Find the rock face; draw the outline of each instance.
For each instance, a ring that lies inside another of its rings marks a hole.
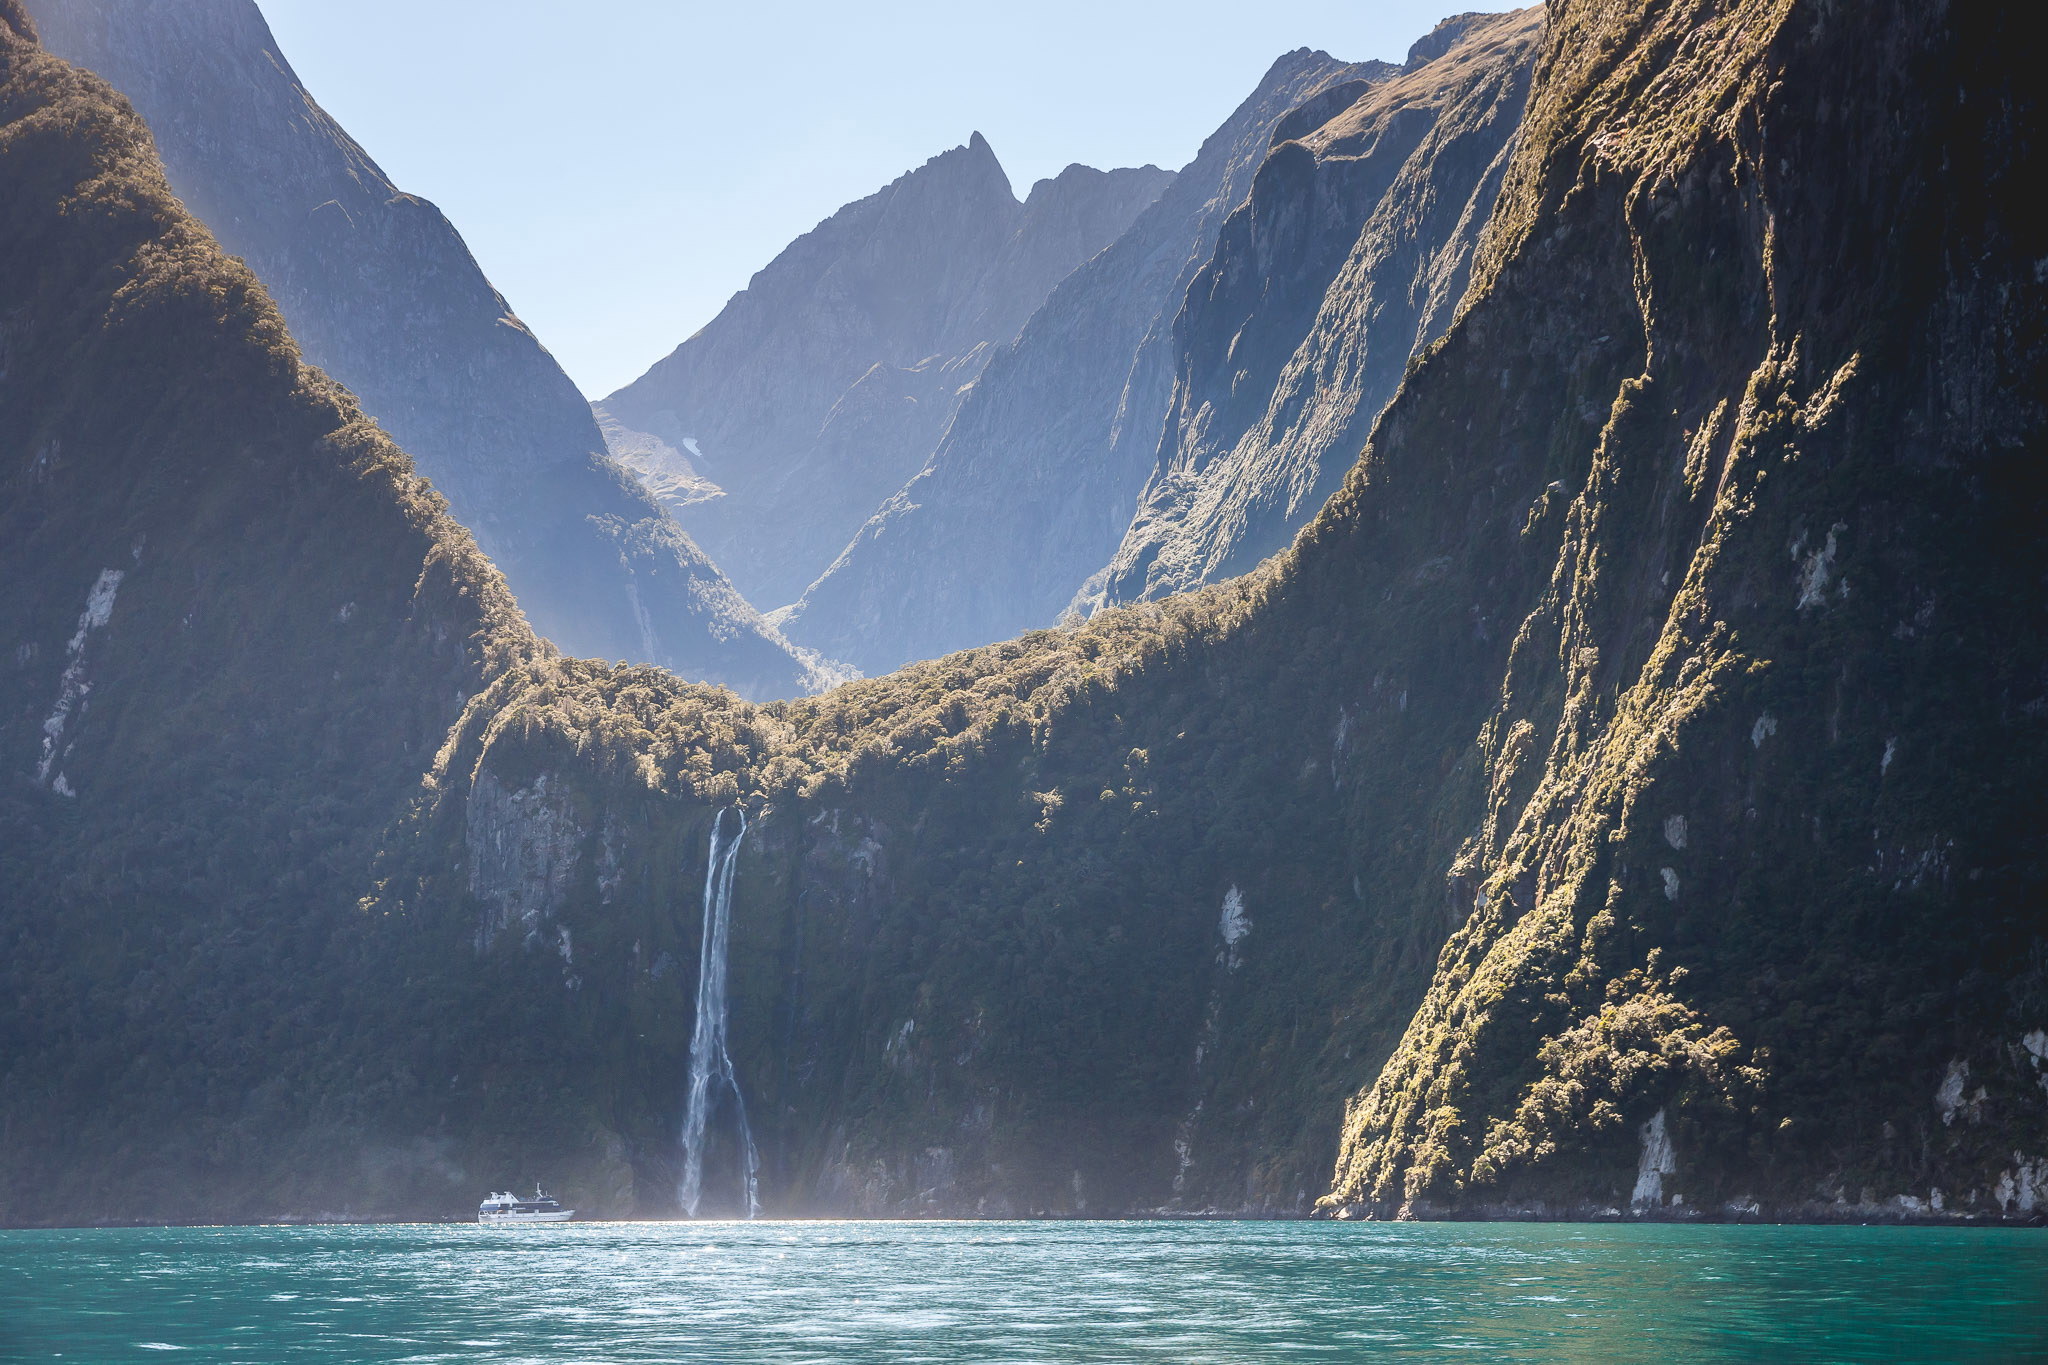
[[[1502,15],[1470,15],[1448,21],[1415,45],[1400,75],[1376,83],[1318,125],[1325,108],[1307,105],[1285,119],[1244,203],[1226,220],[1213,257],[1193,282],[1171,328],[1177,376],[1154,471],[1110,567],[1083,591],[1078,607],[1152,599],[1247,570],[1283,547],[1341,484],[1411,358],[1444,333],[1464,293],[1475,248],[1489,219],[1526,102],[1542,26],[1541,7]]]
[[[1007,343],[1055,284],[1117,237],[1174,177],[1153,167],[1104,172],[1076,165],[1036,185],[1020,205],[990,145],[978,134],[867,198],[846,206],[784,250],[706,326],[638,380],[604,399],[598,410],[614,455],[642,475],[751,600],[770,605],[794,602],[880,504],[921,468],[993,352]]]
[[[457,1214],[504,1171],[546,1170],[581,1207],[673,1214],[710,834],[724,807],[749,813],[730,908],[728,1039],[771,1213],[1326,1212],[1344,1215],[2019,1219],[2048,1203],[2048,834],[2038,816],[2048,757],[2047,259],[2037,25],[1993,8],[1880,2],[1847,24],[1826,0],[1557,0],[1518,140],[1458,318],[1410,370],[1345,483],[1288,548],[1247,575],[791,701],[758,706],[656,670],[551,656],[524,629],[501,582],[397,451],[295,353],[276,310],[168,194],[141,125],[99,82],[33,50],[15,0],[0,0],[0,642],[0,942],[0,1221],[253,1217],[349,1206],[366,1215]],[[737,1198],[735,1124],[711,1122],[703,1188]]]
[[[1874,4],[1848,29],[1825,3],[1554,5],[1524,129],[1462,317],[1383,415],[1361,468],[1309,538],[1355,514],[1359,532],[1406,548],[1396,572],[1462,579],[1437,626],[1451,661],[1498,649],[1492,704],[1472,728],[1473,794],[1441,843],[1459,920],[1401,1045],[1349,1108],[1329,1209],[1378,1215],[1643,1209],[1664,1217],[1747,1215],[1771,1207],[1845,1218],[1930,1210],[2014,1214],[1998,1180],[2040,1152],[2045,1119],[2023,1037],[2043,1011],[2043,841],[2034,786],[2048,756],[2048,664],[2042,622],[2044,381],[2048,368],[2048,229],[2028,205],[2042,163],[2041,38],[2013,8]],[[1947,1109],[1948,1079],[1967,1068],[1969,1106]],[[1399,588],[1383,573],[1355,584],[1362,596]],[[1533,579],[1515,565],[1532,544],[1544,547]]]
[[[1173,379],[1170,323],[1190,282],[1211,254],[1224,219],[1244,198],[1280,119],[1306,101],[1393,73],[1385,63],[1349,64],[1303,49],[1281,58],[1173,183],[1113,244],[1060,283],[1011,345],[994,355],[927,464],[874,514],[783,622],[792,638],[873,672],[1054,622],[1084,580],[1106,563],[1128,525],[1153,458]]]
[[[583,834],[574,812],[558,793],[550,794],[548,774],[538,774],[530,785],[509,792],[487,768],[476,773],[465,812],[464,859],[469,894],[488,908],[479,929],[479,946],[487,950],[494,935],[513,925],[529,925],[558,909],[578,870]]]
[[[266,283],[308,359],[347,386],[414,459],[507,577],[534,626],[570,653],[653,662],[757,696],[796,695],[815,678],[640,486],[607,458],[603,440],[575,386],[484,277],[455,230],[432,204],[400,191],[299,84],[252,0],[35,0],[30,6],[50,50],[106,77],[149,122],[176,193]]]

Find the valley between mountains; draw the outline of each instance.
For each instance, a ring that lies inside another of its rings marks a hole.
[[[806,1216],[1177,1215],[2029,1220],[2048,1210],[2048,413],[2048,225],[2031,206],[2041,173],[2040,40],[2010,6],[1763,0],[1579,0],[1445,20],[1398,65],[1288,52],[1184,168],[1071,169],[1018,194],[979,134],[819,224],[640,380],[588,407],[430,205],[399,192],[300,87],[249,0],[0,0],[0,1173],[0,1224],[453,1217],[530,1172],[590,1215],[747,1214]],[[734,1094],[686,1139],[693,1040],[714,978]]]

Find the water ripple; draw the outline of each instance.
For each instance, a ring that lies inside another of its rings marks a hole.
[[[589,1224],[517,1228],[454,1226],[108,1230],[0,1233],[0,1358],[120,1360],[168,1350],[255,1360],[976,1363],[1341,1361],[1486,1355],[1492,1361],[2009,1359],[2042,1350],[2048,1311],[2048,1237],[2019,1230],[1961,1229],[1207,1223],[895,1223]]]

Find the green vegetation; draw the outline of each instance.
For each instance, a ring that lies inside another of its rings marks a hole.
[[[0,1083],[0,1220],[463,1212],[484,1186],[540,1175],[585,1209],[670,1213],[709,827],[724,804],[751,812],[734,908],[732,1038],[776,1210],[1084,1212],[1161,1207],[1455,1214],[1626,1206],[1645,1122],[1664,1112],[1688,1208],[1753,1197],[1783,1211],[1938,1188],[1982,1212],[2017,1149],[2037,1156],[2044,1093],[2021,1036],[2048,1023],[2037,788],[2048,716],[2040,488],[2041,245],[2015,212],[2034,144],[2008,131],[2026,52],[2007,35],[1891,8],[1853,32],[1782,6],[1561,5],[1478,295],[1411,374],[1343,489],[1288,553],[1238,581],[769,707],[646,669],[551,657],[404,458],[296,356],[261,291],[169,199],[139,123],[101,84],[0,33],[0,550],[13,669],[0,689]],[[104,568],[126,567],[112,615],[82,646],[90,699],[65,732],[69,798],[32,776],[88,592]],[[1969,1077],[1945,1117],[1933,1099],[1959,1064]]]
[[[0,721],[8,776],[0,788],[0,1071],[9,1087],[0,1218],[35,1208],[111,1212],[136,1178],[199,1181],[178,1198],[191,1210],[220,1194],[203,1177],[233,1155],[356,1097],[293,1093],[319,1081],[305,1069],[344,1019],[362,956],[351,891],[463,701],[489,676],[541,652],[499,579],[406,460],[325,377],[302,367],[279,316],[252,275],[219,252],[170,195],[141,126],[104,84],[28,48],[12,5],[0,41],[0,440],[5,447],[0,533],[6,567],[0,621],[9,656]],[[107,568],[124,572],[108,623],[84,639],[82,693],[52,772],[36,781],[37,759],[89,591]]]
[[[1533,335],[1537,363],[1615,337],[1646,337],[1644,372],[1618,383],[1573,488],[1550,586],[1521,621],[1497,710],[1480,735],[1492,776],[1487,826],[1457,856],[1481,907],[1446,946],[1434,986],[1378,1083],[1352,1107],[1332,1203],[1383,1212],[1627,1207],[1639,1124],[1666,1109],[1691,1202],[1826,1206],[1931,1192],[1984,1209],[1996,1172],[2039,1143],[2041,1109],[2021,1036],[2046,1014],[2035,781],[2043,762],[2041,634],[2039,424],[2019,416],[2042,361],[2012,216],[2032,146],[2009,126],[2011,54],[1994,20],[1947,19],[1896,6],[1872,17],[1869,41],[1843,41],[1807,6],[1776,4],[1564,8],[1553,16],[1544,78],[1497,221],[1490,293],[1465,318],[1465,337]],[[1474,407],[1488,370],[1440,364],[1411,387],[1381,428],[1430,428]],[[1965,1065],[1984,1102],[1960,1119],[1934,1102],[1951,1064]],[[1949,395],[1963,374],[2002,376],[1963,409]],[[1546,498],[1532,508],[1524,538],[1558,518]],[[1521,436],[1511,410],[1496,442]],[[1954,276],[1938,260],[1985,263]]]

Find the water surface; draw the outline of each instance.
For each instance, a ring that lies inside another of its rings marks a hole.
[[[1265,1223],[803,1223],[346,1226],[0,1232],[0,1359],[192,1361],[1200,1362],[1470,1359],[1493,1361],[2008,1360],[2048,1355],[2048,1233],[2002,1229]]]

